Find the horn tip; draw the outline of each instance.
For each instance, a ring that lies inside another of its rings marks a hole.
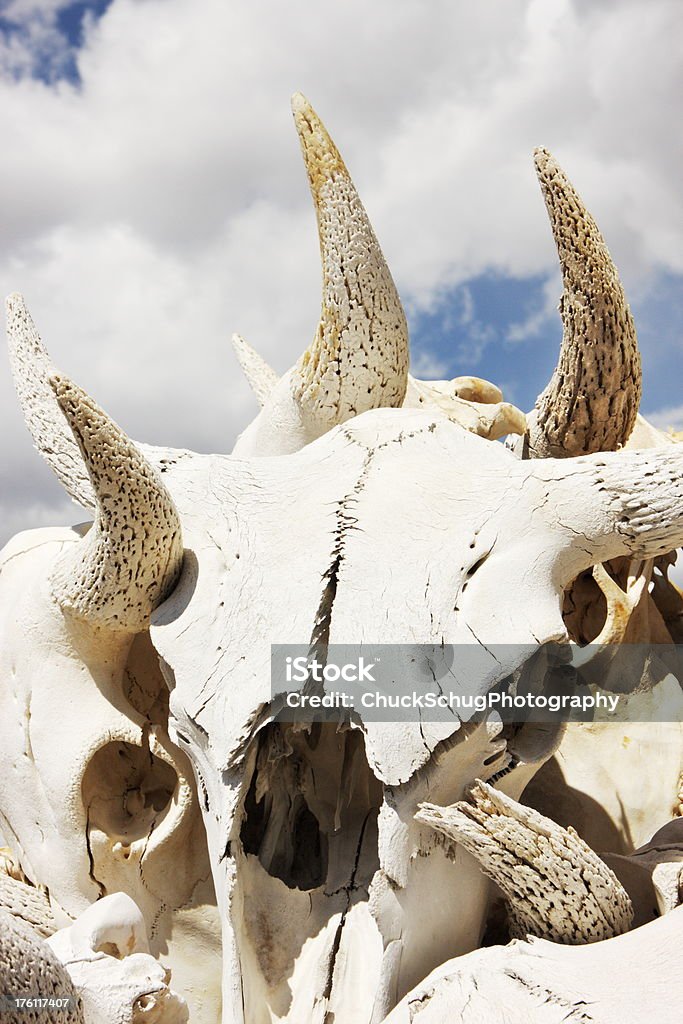
[[[551,170],[559,170],[559,166],[552,154],[547,148],[541,146],[534,149],[533,153],[534,165],[539,176]]]
[[[6,296],[5,303],[6,318],[8,327],[8,331],[12,332],[15,329],[17,320],[25,320],[32,323],[29,311],[24,298],[22,294],[18,292],[13,292]]]
[[[48,381],[50,387],[63,413],[70,419],[67,403],[69,398],[78,402],[81,396],[80,389],[76,384],[67,377],[58,373],[54,373],[49,376]]]
[[[349,175],[340,154],[321,120],[305,96],[300,93],[295,93],[292,98],[292,109],[295,125],[299,138],[312,192],[315,199],[321,186],[337,174]]]
[[[303,143],[307,139],[319,128],[319,121],[312,106],[303,94],[297,92],[292,95],[291,100],[291,109],[297,131]]]
[[[303,93],[296,91],[291,95],[291,108],[293,114],[308,112],[312,110],[311,105]]]
[[[26,308],[26,304],[23,295],[18,292],[13,292],[6,296],[5,301],[6,310],[9,313],[13,312],[16,308]]]

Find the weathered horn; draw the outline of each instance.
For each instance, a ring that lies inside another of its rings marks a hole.
[[[533,935],[568,944],[583,944],[611,938],[630,929],[634,914],[630,898],[615,874],[573,829],[568,830],[489,785],[478,780],[468,793],[468,799],[445,807],[423,802],[415,817],[460,844],[478,860],[485,874],[494,880],[508,900],[510,932],[513,937]]]
[[[594,454],[572,460],[543,460],[530,464],[529,475],[546,487],[551,480],[553,489],[552,513],[558,526],[566,529],[572,537],[581,536],[582,542],[573,552],[582,564],[577,570],[626,555],[642,559],[664,555],[683,545],[683,445],[674,444],[640,451],[630,450]]]
[[[15,293],[6,298],[8,347],[10,364],[15,388],[24,417],[35,446],[58,478],[69,495],[87,509],[95,510],[96,501],[89,478],[75,439],[59,409],[49,380],[57,371],[41,340],[22,296]]]
[[[304,418],[319,434],[369,409],[401,406],[406,390],[409,356],[408,329],[399,296],[364,208],[341,157],[319,118],[302,94],[294,94],[292,106],[316,211],[322,262],[322,314],[313,342],[298,362],[292,378],[292,390]]]
[[[71,546],[58,563],[51,580],[54,596],[62,608],[89,622],[113,630],[135,632],[146,628],[151,613],[171,591],[180,573],[183,551],[180,521],[173,501],[157,473],[137,448],[83,390],[66,378],[54,375],[50,380],[55,396],[77,442],[97,500],[96,516],[92,528],[78,544]]]
[[[563,324],[563,337],[557,368],[528,418],[528,453],[530,457],[567,457],[617,449],[626,442],[634,426],[641,395],[641,364],[635,328],[616,269],[598,227],[559,165],[546,149],[535,150],[535,165],[549,215],[562,269],[563,293],[559,306]]]
[[[251,388],[261,406],[265,405],[279,379],[278,375],[250,344],[246,342],[240,335],[235,333],[232,337],[232,343],[237,358]]]

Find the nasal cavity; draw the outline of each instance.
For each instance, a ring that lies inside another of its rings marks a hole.
[[[244,853],[256,856],[268,874],[281,880],[290,888],[309,890],[325,885],[330,890],[342,885],[364,884],[356,870],[363,849],[363,867],[371,873],[376,867],[376,821],[382,797],[382,787],[368,767],[362,738],[357,731],[339,731],[335,723],[312,724],[310,731],[293,729],[290,725],[271,724],[260,734],[256,766],[246,796],[240,837]]]

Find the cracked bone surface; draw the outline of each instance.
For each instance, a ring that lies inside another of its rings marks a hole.
[[[491,887],[476,858],[415,817],[420,802],[454,805],[478,777],[517,800],[551,764],[596,774],[594,722],[573,731],[579,763],[557,730],[540,725],[505,726],[497,719],[373,723],[359,713],[335,723],[285,725],[275,720],[270,683],[270,642],[305,644],[324,657],[330,643],[466,644],[478,657],[455,681],[480,695],[523,668],[546,641],[569,639],[568,589],[589,591],[575,618],[581,628],[604,628],[592,605],[613,600],[609,634],[623,641],[626,628],[680,630],[680,597],[665,577],[671,551],[683,542],[683,449],[649,433],[645,449],[574,455],[623,444],[634,421],[640,385],[635,339],[620,287],[597,230],[550,156],[538,157],[563,265],[565,330],[559,369],[541,402],[531,454],[559,457],[522,459],[493,441],[502,431],[523,431],[528,423],[493,384],[473,378],[426,382],[409,377],[407,331],[400,301],[360,200],[332,141],[305,99],[293,105],[318,218],[323,268],[323,309],[314,342],[280,380],[242,339],[235,348],[263,409],[237,442],[237,457],[201,455],[133,443],[80,388],[55,371],[19,295],[7,302],[11,356],[17,392],[35,443],[71,495],[96,513],[93,526],[20,533],[0,556],[0,776],[13,781],[0,793],[0,828],[35,893],[49,891],[49,918],[24,890],[7,894],[11,922],[67,926],[93,903],[104,913],[108,895],[122,891],[139,905],[153,954],[172,969],[174,989],[186,998],[193,1024],[331,1024],[379,1024],[405,995],[449,957],[476,955],[487,924]],[[601,792],[607,817],[623,813],[633,850],[667,820],[680,783],[680,735],[666,745],[658,728],[610,734],[616,749],[600,745],[603,770],[615,776]],[[651,709],[680,684],[670,677],[633,696]],[[591,944],[590,964],[623,948],[628,936]],[[546,795],[560,810],[563,779],[546,778]],[[635,568],[655,558],[652,596]],[[660,887],[667,908],[673,902],[669,874]],[[515,827],[531,829],[533,817],[520,810]],[[409,1012],[437,1013],[427,997]],[[575,369],[575,402],[564,387]]]
[[[48,578],[65,551],[79,549],[82,531],[47,529],[18,535],[4,550],[0,559],[0,670],[3,680],[13,679],[13,687],[0,686],[0,762],[4,778],[13,777],[14,785],[2,787],[1,824],[29,880],[49,887],[50,909],[57,925],[64,926],[102,895],[122,890],[134,899],[145,915],[153,951],[172,968],[175,982],[193,1008],[193,1019],[211,1024],[220,1013],[220,939],[208,856],[196,789],[187,757],[168,739],[168,694],[147,631],[132,636],[91,626],[63,612],[51,596]]]
[[[505,756],[502,737],[478,725],[474,736],[458,726],[383,725],[364,722],[364,753],[352,755],[363,785],[339,787],[335,794],[352,791],[349,825],[336,834],[305,776],[326,745],[325,770],[337,777],[352,756],[336,733],[296,739],[268,723],[270,638],[308,637],[318,643],[360,643],[378,635],[378,595],[392,590],[391,619],[381,627],[384,641],[443,638],[448,643],[515,643],[513,660],[503,665],[491,657],[476,682],[482,690],[506,676],[543,641],[563,637],[562,592],[581,568],[630,550],[645,555],[672,548],[683,533],[678,489],[683,490],[676,449],[594,455],[580,460],[518,460],[509,452],[422,410],[377,410],[348,422],[292,456],[251,461],[197,456],[171,464],[164,478],[180,512],[187,549],[199,553],[203,573],[191,558],[172,597],[153,614],[151,636],[172,680],[171,708],[178,742],[189,751],[206,792],[206,824],[224,927],[227,993],[240,973],[251,1014],[266,1002],[274,1015],[323,1020],[328,1010],[350,1021],[379,993],[376,1020],[437,955],[416,924],[429,888],[439,879],[438,928],[440,947],[462,952],[478,944],[486,899],[468,858],[450,862],[441,846],[404,842],[405,825],[396,804],[409,800],[414,778],[434,770],[433,755],[452,743],[453,769],[440,784],[459,799],[477,764]],[[309,863],[305,895],[296,881],[304,848],[329,849],[332,837],[340,859]],[[662,484],[653,514],[634,497],[643,471]],[[352,965],[357,944],[364,945],[362,984]],[[272,950],[274,933],[291,944],[280,957]],[[385,795],[380,806],[373,777],[384,785]],[[425,866],[424,889],[418,882],[418,862]],[[671,513],[661,517],[661,502],[670,501]],[[280,922],[288,918],[298,925],[285,931]],[[412,556],[396,560],[396,547]],[[311,976],[311,961],[324,965]]]
[[[443,964],[409,993],[386,1019],[384,1024],[441,1024],[455,1020],[464,1024],[488,1024],[497,1019],[509,1024],[598,1024],[639,1024],[650,1019],[660,1024],[680,1024],[679,974],[680,970],[680,938],[683,927],[683,908],[678,908],[660,919],[612,939],[583,946],[566,946],[539,939],[483,949]]]
[[[478,782],[468,793],[467,799],[449,807],[425,803],[420,806],[417,818],[461,845],[477,859],[485,872],[505,894],[509,907],[510,935],[518,938],[531,935],[573,945],[599,941],[627,931],[633,922],[633,909],[628,895],[615,875],[600,858],[571,828],[567,830],[484,783]]]

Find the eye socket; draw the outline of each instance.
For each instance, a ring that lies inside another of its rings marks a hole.
[[[149,835],[153,825],[166,811],[171,803],[178,784],[177,774],[171,766],[145,748],[128,742],[112,741],[100,748],[91,759],[83,776],[82,787],[83,802],[88,812],[88,825],[106,834],[113,843],[119,842],[126,845]]]

